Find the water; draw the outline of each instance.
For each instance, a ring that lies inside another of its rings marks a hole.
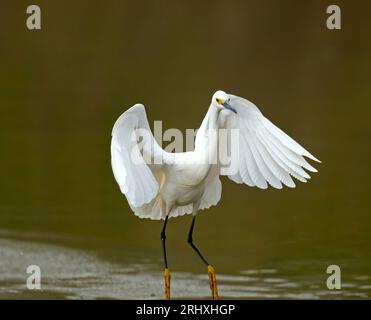
[[[123,265],[102,260],[93,253],[51,245],[13,240],[0,240],[2,249],[0,257],[3,262],[0,271],[1,281],[0,298],[7,298],[104,299],[163,299],[162,274],[159,270],[159,266],[150,261],[139,261],[135,264]],[[240,271],[236,274],[218,274],[220,298],[285,299],[356,298],[368,298],[371,290],[371,277],[363,275],[355,276],[343,283],[343,291],[330,291],[325,289],[321,280],[316,275],[305,276],[286,274],[284,270],[272,269],[251,269]],[[209,295],[207,275],[198,273],[184,272],[172,272],[172,292],[173,298],[184,299],[194,298],[199,299],[207,299]],[[21,266],[29,265],[37,261],[42,269],[42,290],[36,292],[28,290],[25,285],[25,273]]]
[[[201,213],[196,223],[194,237],[201,250],[216,269],[222,298],[293,299],[369,299],[371,294],[371,210],[369,195],[371,149],[369,145],[371,134],[370,120],[371,55],[370,30],[370,3],[358,1],[341,5],[347,19],[342,30],[332,32],[325,28],[325,9],[322,2],[272,1],[245,1],[192,4],[166,4],[149,5],[110,1],[92,6],[88,0],[66,6],[64,0],[42,4],[43,30],[33,32],[26,30],[24,20],[26,2],[5,1],[0,12],[1,27],[0,126],[1,167],[0,204],[0,298],[84,298],[144,299],[163,298],[162,254],[160,240],[161,222],[139,220],[133,215],[112,176],[109,149],[111,128],[118,115],[134,103],[144,102],[150,122],[163,119],[163,128],[197,128],[206,112],[212,93],[218,89],[244,96],[257,104],[266,116],[292,136],[323,162],[308,184],[299,184],[295,190],[259,190],[235,184],[224,177],[222,200],[217,206]],[[210,298],[205,267],[185,242],[191,220],[188,216],[169,220],[167,240],[170,269],[172,273],[172,293],[175,298]],[[28,264],[38,264],[42,271],[42,291],[30,291],[25,288]],[[341,266],[342,290],[328,291],[326,268],[333,264]],[[222,16],[224,24],[215,23]]]
[[[0,269],[0,298],[36,299],[163,299],[163,275],[160,264],[156,260],[142,257],[116,260],[103,259],[104,252],[71,248],[23,239],[15,234],[6,235],[2,231],[0,260],[2,263]],[[342,290],[329,291],[324,284],[325,276],[314,272],[303,274],[303,270],[310,270],[315,265],[321,265],[318,261],[300,261],[286,262],[285,266],[271,264],[271,268],[237,270],[233,273],[218,273],[217,278],[220,297],[226,299],[369,299],[371,292],[371,277],[366,274],[358,274],[346,275],[342,284]],[[172,298],[177,299],[209,299],[208,278],[206,272],[200,273],[202,268],[197,272],[172,272]],[[25,268],[36,263],[41,268],[42,282],[42,290],[32,291],[27,289],[26,282],[27,276]],[[343,266],[349,264],[344,260]]]

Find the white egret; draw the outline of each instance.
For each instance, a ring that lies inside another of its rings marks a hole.
[[[168,153],[160,147],[151,133],[140,137],[138,131],[143,130],[151,132],[143,105],[136,104],[121,115],[117,120],[112,130],[111,153],[112,168],[116,181],[134,213],[140,218],[163,219],[164,223],[161,234],[164,259],[165,297],[170,299],[170,274],[167,261],[165,241],[168,218],[181,216],[187,214],[194,214],[188,236],[188,242],[207,267],[212,298],[217,299],[218,295],[215,271],[194,244],[192,236],[198,210],[205,209],[217,204],[221,197],[222,185],[219,177],[222,173],[220,162],[210,163],[210,155],[217,154],[219,136],[210,134],[210,130],[227,129],[238,129],[238,148],[237,171],[224,174],[237,183],[264,189],[270,186],[281,190],[283,184],[291,188],[296,187],[292,177],[304,182],[311,178],[304,169],[313,172],[318,171],[306,161],[304,157],[321,162],[266,118],[253,103],[243,98],[218,90],[212,97],[210,106],[196,136],[194,151],[181,153]],[[158,164],[154,159],[162,159]]]

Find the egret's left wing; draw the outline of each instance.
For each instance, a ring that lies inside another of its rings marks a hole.
[[[321,162],[311,154],[264,116],[256,106],[248,100],[230,94],[230,100],[229,104],[237,111],[237,114],[231,114],[226,119],[225,127],[229,129],[238,129],[239,133],[238,171],[233,174],[229,175],[229,178],[238,183],[244,183],[250,186],[256,186],[263,189],[267,188],[268,184],[277,189],[282,188],[282,183],[289,187],[296,187],[291,176],[305,183],[311,177],[304,169],[313,172],[318,172],[304,158],[304,156],[318,162]]]

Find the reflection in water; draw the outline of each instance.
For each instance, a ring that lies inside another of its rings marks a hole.
[[[158,271],[158,265],[149,263],[124,265],[100,260],[95,254],[73,249],[50,245],[6,239],[0,239],[1,248],[0,255],[0,298],[8,297],[25,298],[58,298],[81,299],[163,299],[163,293],[162,273]],[[324,284],[308,281],[307,277],[283,276],[278,269],[262,269],[260,270],[242,270],[239,275],[232,275],[218,274],[220,296],[225,299],[234,298],[271,299],[275,298],[298,299],[343,298],[369,298],[371,293],[370,279],[367,275],[354,277],[352,282],[344,284],[342,291],[330,291],[325,289]],[[197,274],[182,272],[172,272],[172,279],[173,298],[209,298],[208,282],[206,274]],[[37,292],[26,289],[26,267],[31,264],[40,265],[42,277],[42,290]]]

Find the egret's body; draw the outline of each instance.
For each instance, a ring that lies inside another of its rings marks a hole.
[[[197,133],[194,151],[179,153],[170,153],[162,150],[151,134],[143,105],[135,105],[120,116],[113,127],[111,148],[113,172],[122,192],[126,195],[128,202],[135,214],[141,218],[164,219],[165,223],[161,235],[164,250],[166,297],[170,298],[170,275],[168,270],[165,246],[165,231],[168,218],[192,213],[194,215],[188,239],[189,243],[208,267],[211,288],[213,297],[217,297],[215,272],[193,243],[192,234],[197,211],[217,204],[220,200],[222,188],[220,178],[221,172],[220,163],[209,161],[218,157],[219,139],[217,134],[211,134],[212,130],[225,129],[238,129],[239,135],[238,143],[237,168],[236,172],[227,174],[231,180],[264,189],[270,185],[280,190],[283,184],[289,187],[296,187],[291,176],[305,183],[310,177],[302,168],[315,172],[316,170],[305,160],[303,155],[317,161],[317,159],[263,116],[255,105],[242,98],[217,91],[214,95],[207,113]],[[144,130],[148,133],[142,136],[141,145],[137,140],[137,130]],[[133,156],[137,160],[133,163]]]
[[[208,158],[210,153],[216,152],[217,144],[217,138],[213,137],[211,142],[208,138],[206,131],[201,127],[197,134],[196,141],[195,150],[188,152],[175,154],[174,163],[166,164],[164,169],[165,175],[163,187],[158,191],[164,200],[166,208],[178,208],[192,205],[192,211],[187,213],[191,213],[198,210],[198,206],[205,192],[206,185],[205,180],[212,175],[211,168],[213,164],[209,163]],[[207,119],[205,128],[210,125],[210,120]]]

